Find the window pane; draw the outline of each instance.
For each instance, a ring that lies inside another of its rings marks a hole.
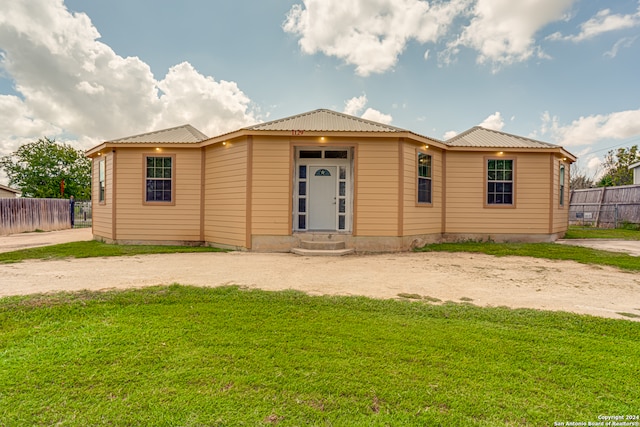
[[[504,173],[504,180],[511,181],[513,178],[513,172],[511,171],[507,171],[505,172]]]
[[[307,195],[306,194],[306,183],[305,181],[301,181],[299,182],[298,195],[303,196]]]
[[[325,152],[325,158],[340,159],[347,159],[347,151],[345,150],[328,150],[326,151]]]
[[[147,157],[147,168],[153,167],[154,165],[154,158],[152,157]]]
[[[300,151],[299,156],[299,158],[321,158],[322,156],[322,152],[318,150],[313,150],[315,151],[306,150],[308,151]]]
[[[302,179],[306,179],[307,177],[307,166],[305,165],[301,165],[299,168],[299,178]]]
[[[340,182],[339,185],[339,196],[343,196],[342,197],[346,196],[346,183],[344,182]]]
[[[299,215],[298,218],[298,229],[306,229],[306,216],[304,215]]]
[[[163,170],[163,178],[171,178],[171,168],[166,168],[164,169]]]
[[[339,213],[345,213],[346,211],[346,203],[344,198],[340,198],[339,201]]]
[[[504,163],[504,169],[508,171],[512,171],[513,169],[513,161],[511,160],[505,160]]]
[[[431,179],[418,179],[418,203],[431,203]]]
[[[496,163],[496,169],[500,170],[504,169],[504,160],[498,160]]]
[[[306,211],[306,200],[305,198],[301,198],[300,200],[299,198],[298,208],[298,212],[303,213],[307,212]]]
[[[339,215],[338,220],[338,228],[339,230],[343,230],[345,229],[345,225],[346,221],[345,220],[345,216],[343,215]]]
[[[343,180],[346,179],[346,167],[344,166],[340,166],[339,175],[339,179]]]

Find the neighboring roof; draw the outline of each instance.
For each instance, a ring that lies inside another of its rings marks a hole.
[[[502,132],[488,129],[482,127],[476,126],[450,139],[445,141],[445,144],[452,147],[468,147],[491,148],[541,148],[545,149],[552,148],[560,148],[559,146],[523,137]]]
[[[197,143],[209,138],[204,134],[189,124],[181,126],[132,136],[106,142],[113,143]]]
[[[403,129],[368,120],[353,116],[325,109],[319,109],[313,111],[281,119],[259,124],[244,128],[245,130],[258,131],[293,131],[297,130],[306,131],[331,132],[410,132],[407,130]]]
[[[20,193],[20,190],[14,189],[10,187],[0,184],[0,189],[3,190],[10,192],[12,192],[16,194]]]
[[[628,169],[634,169],[640,167],[640,162],[635,162],[637,163],[634,163],[630,165],[629,165]]]

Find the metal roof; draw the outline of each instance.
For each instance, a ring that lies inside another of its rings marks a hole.
[[[197,143],[209,138],[207,136],[189,124],[181,126],[127,137],[106,142],[113,143]]]
[[[542,149],[555,148],[560,148],[559,146],[527,138],[498,131],[487,129],[482,127],[476,126],[450,139],[445,141],[445,144],[452,147],[469,147],[492,148],[538,148]]]
[[[259,124],[244,128],[245,130],[258,131],[307,131],[330,132],[387,132],[391,133],[400,132],[410,132],[406,130],[353,116],[325,109],[319,109],[313,111],[281,119]]]

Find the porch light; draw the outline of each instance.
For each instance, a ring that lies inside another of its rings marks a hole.
[[[324,142],[325,141],[325,137],[321,137],[320,140],[320,141]]]
[[[497,153],[499,154],[497,155],[501,155],[505,154],[501,151]]]
[[[224,140],[222,143],[223,146],[226,146],[227,144],[226,140],[225,142]]]
[[[565,161],[568,159],[565,157],[563,157],[562,160]]]
[[[158,147],[157,146],[155,150],[157,151],[161,151],[162,150]]]
[[[426,145],[425,143],[424,148],[425,150],[429,149],[429,145]]]

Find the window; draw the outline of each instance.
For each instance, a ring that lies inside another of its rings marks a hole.
[[[146,202],[172,202],[173,200],[173,157],[162,157],[148,156],[146,159]]]
[[[101,159],[98,163],[99,167],[99,191],[98,189],[99,195],[99,202],[105,202],[105,180],[106,174],[105,159]]]
[[[514,160],[505,160],[489,159],[487,166],[487,204],[492,205],[512,205],[514,202]]]
[[[564,165],[560,165],[559,180],[559,202],[560,206],[564,206],[565,183],[565,167]]]
[[[418,203],[432,203],[432,156],[422,153],[418,153]]]

